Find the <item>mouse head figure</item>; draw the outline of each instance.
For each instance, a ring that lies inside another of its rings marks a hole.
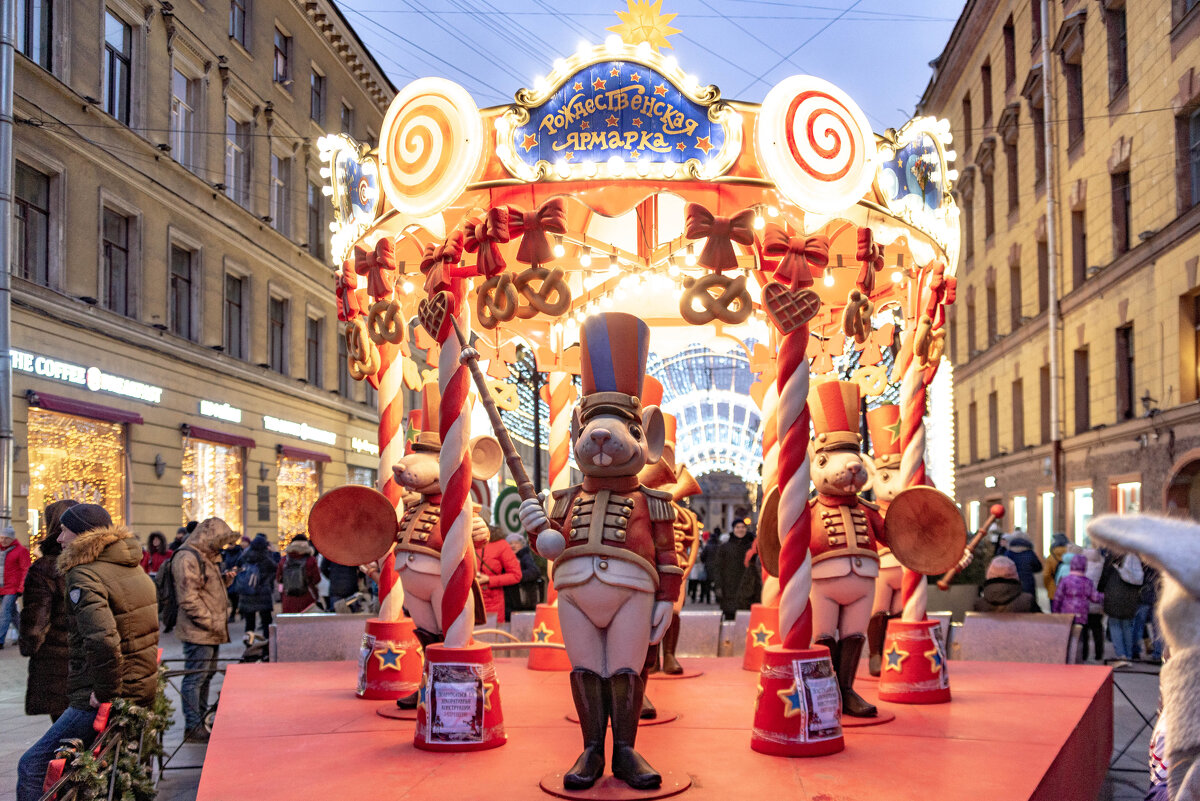
[[[439,457],[442,445],[439,430],[439,418],[440,396],[436,382],[430,381],[425,384],[422,390],[422,408],[419,416],[414,413],[410,417],[410,423],[415,425],[406,448],[406,454],[392,466],[395,482],[402,487],[424,496],[433,496],[442,493],[439,478]],[[471,466],[473,478],[477,480],[487,480],[497,473],[503,460],[503,455],[497,440],[489,435],[472,438],[470,445]]]
[[[859,432],[859,388],[856,382],[830,381],[818,385],[810,391],[808,401],[812,416],[814,437],[809,446],[812,481],[818,492],[828,496],[853,496],[870,486],[866,463],[861,453],[861,436]]]
[[[665,437],[663,414],[656,405],[643,405],[642,390],[648,351],[649,329],[645,322],[631,315],[622,313],[604,313],[587,318],[581,329],[582,394],[572,418],[571,434],[577,465],[585,476],[616,477],[637,475],[646,465],[656,463],[662,455]]]
[[[900,477],[900,467],[902,451],[900,436],[900,406],[889,404],[870,409],[866,413],[866,420],[871,439],[873,458],[864,457],[866,466],[871,478],[871,485],[877,501],[884,505],[888,504],[904,489]]]

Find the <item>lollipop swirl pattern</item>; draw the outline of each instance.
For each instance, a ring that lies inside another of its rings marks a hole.
[[[789,106],[786,121],[787,142],[792,156],[803,171],[817,180],[831,182],[845,178],[855,166],[857,151],[861,150],[862,132],[856,131],[852,112],[829,93],[817,91],[808,91],[797,95]]]

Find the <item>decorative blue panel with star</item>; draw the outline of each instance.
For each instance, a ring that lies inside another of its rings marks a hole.
[[[893,158],[883,163],[880,170],[880,184],[890,203],[894,208],[911,197],[919,201],[928,211],[937,211],[942,205],[944,176],[938,174],[942,160],[935,143],[929,135],[924,134],[899,149]]]
[[[615,156],[628,163],[645,160],[653,164],[682,164],[693,158],[703,163],[721,151],[727,137],[724,125],[709,120],[708,107],[693,101],[670,81],[646,65],[617,61],[606,61],[589,66],[569,78],[546,102],[529,110],[529,121],[513,130],[512,145],[519,159],[532,168],[542,161],[552,164],[562,163],[605,162]]]

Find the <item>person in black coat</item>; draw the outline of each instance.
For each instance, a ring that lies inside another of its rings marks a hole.
[[[1007,540],[1007,545],[1000,553],[1014,563],[1021,586],[1023,591],[1032,595],[1036,595],[1036,588],[1035,577],[1041,573],[1043,567],[1041,562],[1035,553],[1031,542],[1019,528]]]
[[[712,603],[712,593],[714,584],[717,558],[720,542],[720,528],[711,531],[698,556],[698,560],[705,568],[705,577],[701,584],[697,602],[703,604]]]
[[[519,584],[504,586],[506,619],[510,619],[512,611],[529,611],[535,608],[540,599],[539,585],[542,579],[541,572],[526,539],[519,534],[510,534],[506,540],[512,549],[521,568],[521,578]]]
[[[1134,623],[1141,600],[1143,572],[1136,554],[1121,554],[1105,553],[1104,566],[1100,581],[1101,590],[1104,594],[1103,609],[1108,618],[1108,634],[1118,660],[1127,661],[1133,658]],[[1136,572],[1130,571],[1124,563],[1125,559],[1137,561]],[[1138,579],[1137,584],[1126,580],[1122,575],[1123,570]]]
[[[1036,613],[1041,611],[1034,595],[1024,590],[1018,576],[1017,567],[1010,558],[1003,556],[993,558],[987,569],[986,578],[980,597],[975,600],[974,611],[992,613]]]
[[[359,591],[359,580],[360,572],[357,566],[346,566],[332,561],[325,557],[321,557],[320,572],[329,580],[328,603],[328,611],[334,612],[338,601],[353,595]]]
[[[734,620],[738,609],[750,609],[750,595],[745,586],[748,582],[746,574],[752,561],[750,551],[754,544],[754,538],[748,532],[747,525],[739,520],[733,527],[733,532],[728,541],[719,546],[715,560],[716,572],[714,584],[717,595],[717,599],[726,620]]]
[[[245,622],[245,631],[249,633],[255,629],[256,620],[261,622],[263,637],[269,636],[269,627],[272,622],[274,608],[273,587],[276,570],[276,564],[269,551],[266,534],[258,533],[237,562],[238,574],[231,586],[237,588],[238,607]],[[257,578],[252,588],[248,586],[249,578],[256,570]]]
[[[58,570],[56,562],[63,546],[57,541],[61,531],[61,516],[69,508],[78,504],[72,500],[61,500],[47,506],[45,510],[46,537],[40,543],[40,558],[33,563],[26,577],[20,623],[19,650],[23,656],[29,657],[25,711],[26,715],[48,714],[54,723],[68,706],[67,688],[69,653],[69,625],[64,576]]]

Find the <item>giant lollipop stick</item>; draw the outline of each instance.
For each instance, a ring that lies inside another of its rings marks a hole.
[[[812,638],[812,612],[809,600],[812,584],[812,558],[809,551],[811,535],[808,499],[811,468],[808,452],[810,420],[808,401],[810,375],[807,354],[809,330],[806,324],[783,337],[780,349],[778,374],[779,402],[777,419],[779,460],[778,480],[780,491],[779,513],[780,553],[780,625],[784,635],[784,647],[791,649],[808,649]]]
[[[570,405],[574,397],[574,388],[571,375],[562,370],[550,372],[548,381],[547,392],[550,417],[549,456],[549,481],[551,492],[568,488],[570,481],[569,454],[570,450]],[[551,580],[547,590],[547,603],[555,604],[557,594]]]

